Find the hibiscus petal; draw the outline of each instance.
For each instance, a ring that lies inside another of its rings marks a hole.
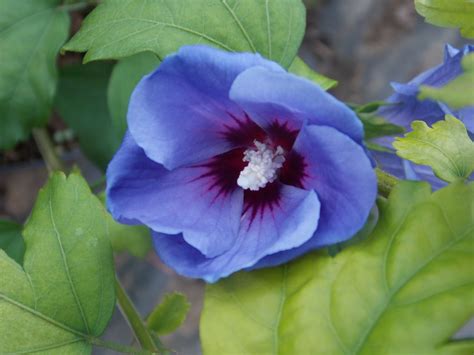
[[[472,134],[474,134],[474,106],[468,106],[457,111],[455,114],[465,125],[468,131]]]
[[[156,250],[162,260],[169,266],[184,276],[202,278],[209,282],[213,282],[234,272],[253,265],[266,255],[295,247],[302,244],[312,236],[317,226],[320,206],[316,193],[312,191],[308,191],[289,186],[282,185],[280,192],[280,204],[272,209],[266,209],[254,219],[251,212],[244,214],[238,238],[232,248],[226,252],[214,258],[208,258],[187,243],[181,235],[168,235],[161,233],[153,233]]]
[[[241,105],[253,120],[263,128],[267,128],[277,121],[284,124],[290,121],[292,128],[300,128],[305,121],[311,124],[329,125],[339,130],[358,142],[362,142],[363,134],[362,124],[352,110],[309,80],[284,72],[276,72],[260,67],[255,67],[246,70],[235,79],[230,91],[230,98]]]
[[[198,162],[232,149],[232,145],[224,136],[225,125],[232,124],[233,120],[232,116],[244,119],[245,115],[237,105],[228,98],[228,93],[232,83],[237,75],[247,68],[258,65],[277,71],[284,71],[277,64],[264,59],[259,54],[241,53],[231,53],[205,46],[184,46],[177,53],[167,57],[155,71],[143,78],[133,92],[130,102],[128,114],[128,126],[133,137],[139,146],[143,148],[150,158],[170,169]]]
[[[273,255],[267,257],[257,264],[256,268],[280,264],[316,248],[341,242],[350,238],[363,226],[375,201],[377,190],[376,177],[370,161],[363,148],[348,137],[331,127],[310,125],[303,127],[294,145],[294,150],[305,158],[305,178],[302,185],[308,189],[315,189],[321,202],[321,209],[318,227],[313,237],[300,247]]]
[[[420,101],[417,99],[418,87],[410,84],[403,84],[393,83],[391,84],[395,91],[397,92],[386,101],[394,104],[381,107],[377,113],[390,121],[402,126],[407,130],[411,130],[411,122],[416,119],[423,120],[430,123],[435,122],[445,115],[437,102],[430,100],[426,100]]]
[[[321,219],[313,245],[318,246],[332,244],[349,238],[363,226],[375,201],[377,190],[376,176],[370,161],[363,148],[348,137],[331,127],[319,126],[304,126],[295,143],[294,150],[304,157],[307,165],[305,169],[308,175],[304,182],[305,188],[314,188],[321,200]]]
[[[205,167],[193,167],[181,168],[171,171],[149,159],[141,148],[137,146],[128,132],[122,145],[110,164],[107,171],[107,202],[108,208],[114,218],[123,223],[142,223],[155,230],[167,233],[183,233],[187,242],[205,254],[211,257],[222,253],[230,248],[234,243],[238,235],[243,202],[243,190],[236,188],[232,190],[224,191],[213,181],[213,176],[209,176]]]

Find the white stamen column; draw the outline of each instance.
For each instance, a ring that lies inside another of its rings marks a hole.
[[[285,160],[283,147],[279,146],[275,149],[268,145],[254,140],[255,148],[250,148],[245,151],[243,161],[249,164],[241,171],[237,181],[237,184],[244,189],[248,189],[253,191],[257,191],[276,179],[278,171],[282,166]]]

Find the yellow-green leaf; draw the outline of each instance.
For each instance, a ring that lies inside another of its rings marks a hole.
[[[424,121],[414,121],[412,124],[413,131],[406,134],[405,137],[398,137],[393,145],[396,149],[398,155],[403,158],[418,164],[430,166],[439,178],[449,182],[466,178],[474,171],[474,142],[469,138],[466,128],[463,123],[452,116],[447,115],[445,120],[439,121],[433,124],[431,129]]]
[[[333,355],[344,354],[471,354],[474,350],[474,341],[450,342],[450,337],[474,315],[474,275],[472,271],[474,252],[474,185],[458,182],[432,194],[428,183],[412,182],[400,182],[391,193],[388,202],[380,201],[380,218],[378,224],[370,237],[332,257],[323,252],[312,253],[283,266],[249,272],[242,272],[207,287],[200,331],[204,354],[329,354]]]
[[[460,28],[461,34],[465,37],[470,38],[474,38],[474,2],[471,0],[415,0],[416,9],[421,16],[425,17],[426,21],[439,26],[448,27],[455,27]]]

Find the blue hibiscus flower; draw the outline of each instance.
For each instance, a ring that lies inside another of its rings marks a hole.
[[[108,207],[114,218],[123,223],[147,225],[152,230],[156,250],[163,261],[182,275],[204,279],[211,283],[238,270],[281,264],[312,249],[340,242],[353,236],[364,224],[376,197],[376,178],[371,164],[362,147],[363,131],[361,123],[350,109],[310,81],[288,73],[277,64],[251,53],[230,53],[204,46],[186,46],[164,60],[157,70],[142,79],[132,94],[128,115],[128,130],[121,147],[107,169],[107,193]]]
[[[461,63],[464,56],[474,51],[474,46],[468,44],[460,50],[446,44],[443,63],[420,74],[406,84],[391,83],[395,93],[386,100],[390,104],[381,108],[378,113],[393,123],[404,127],[407,131],[411,130],[411,124],[413,120],[423,120],[430,125],[437,121],[444,119],[446,114],[451,114],[463,121],[470,133],[474,135],[474,106],[468,106],[455,110],[442,102],[430,100],[421,100],[417,98],[420,86],[425,85],[436,87],[442,87],[463,73]],[[436,178],[429,167],[413,164],[401,159],[394,154],[386,153],[376,153],[375,157],[381,167],[397,176],[410,179],[422,179],[431,182],[434,187],[438,188],[444,185],[442,181]],[[392,138],[387,138],[376,141],[381,144],[391,148]]]

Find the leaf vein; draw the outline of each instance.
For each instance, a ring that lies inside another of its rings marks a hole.
[[[56,225],[52,207],[52,201],[50,195],[48,201],[50,217],[53,228],[58,242],[61,254],[62,259],[68,281],[70,287],[75,301],[81,316],[83,322],[85,327],[88,334],[90,334],[89,326],[81,303],[78,296],[71,276],[67,259],[61,239],[60,234],[58,230]]]

